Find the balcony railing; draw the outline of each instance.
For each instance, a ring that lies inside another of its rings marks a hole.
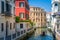
[[[10,12],[5,12],[5,16],[12,16],[12,13]]]
[[[12,16],[11,9],[12,6],[10,5],[8,1],[6,1],[6,9],[5,16]]]

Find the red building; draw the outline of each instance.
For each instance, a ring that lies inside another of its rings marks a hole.
[[[15,0],[15,15],[20,17],[21,20],[25,20],[29,19],[29,7],[28,0]]]

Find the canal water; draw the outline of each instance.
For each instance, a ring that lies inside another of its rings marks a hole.
[[[51,34],[46,28],[45,30],[43,29],[46,33],[46,35],[45,36],[41,36],[41,32],[40,34],[41,30],[40,29],[36,29],[35,33],[29,38],[26,40],[53,40],[52,32]]]

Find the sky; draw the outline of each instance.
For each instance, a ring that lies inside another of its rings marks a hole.
[[[42,8],[47,12],[51,12],[51,0],[29,0],[29,5],[35,7],[33,6]]]

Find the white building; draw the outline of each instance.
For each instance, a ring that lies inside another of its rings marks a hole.
[[[14,0],[0,0],[0,40],[9,40],[7,39],[11,40],[12,39],[13,40],[14,39],[16,34],[15,31],[15,25],[14,12]]]
[[[51,24],[53,28],[52,27],[53,32],[55,29],[56,34],[57,32],[59,36],[60,35],[59,31],[60,33],[60,0],[52,0],[52,12],[51,16],[52,14],[52,19]]]

